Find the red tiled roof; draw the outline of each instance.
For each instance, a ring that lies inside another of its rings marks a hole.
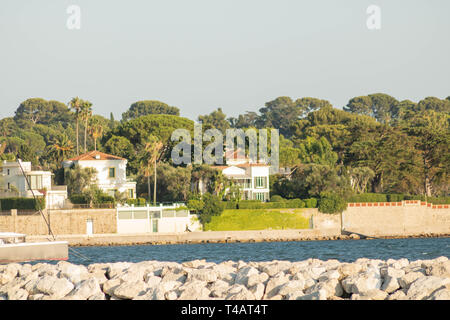
[[[116,156],[104,153],[97,151],[93,151],[86,153],[70,159],[67,160],[70,161],[77,161],[96,160],[126,160],[126,159]]]

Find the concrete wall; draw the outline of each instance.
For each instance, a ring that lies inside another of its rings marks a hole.
[[[45,218],[50,220],[50,225],[52,230],[55,235],[62,234],[86,234],[87,230],[87,220],[93,220],[93,230],[94,234],[109,233],[117,233],[116,209],[84,209],[82,210],[58,210],[44,211]],[[23,233],[29,235],[48,235],[48,229],[42,216],[37,212],[31,215],[21,215],[14,214],[14,209],[12,215],[0,215],[0,232],[14,232]]]
[[[450,234],[450,205],[433,205],[413,200],[415,201],[408,201],[385,203],[351,203],[342,215],[342,225],[345,230],[373,236],[411,236],[425,234]]]

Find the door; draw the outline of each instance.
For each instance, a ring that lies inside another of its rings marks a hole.
[[[153,219],[153,232],[158,232],[158,219]]]
[[[86,231],[87,235],[93,235],[93,221],[92,219],[88,219],[86,223]]]

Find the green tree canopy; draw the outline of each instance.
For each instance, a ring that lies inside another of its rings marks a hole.
[[[128,110],[122,114],[122,120],[127,121],[131,119],[135,119],[142,116],[153,114],[163,114],[174,115],[179,116],[180,113],[178,108],[170,106],[163,102],[155,100],[144,100],[142,101],[138,101],[132,104]]]

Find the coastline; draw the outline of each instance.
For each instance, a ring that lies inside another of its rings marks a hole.
[[[341,230],[329,229],[331,230],[293,229],[286,229],[284,230],[265,230],[231,231],[215,231],[195,232],[146,234],[105,234],[83,235],[56,235],[56,241],[68,241],[69,245],[74,247],[81,246],[117,246],[140,245],[159,245],[182,244],[226,243],[278,242],[303,241],[355,240],[361,239],[360,235],[354,234],[347,235],[341,234]],[[368,235],[367,239],[395,239],[418,238],[446,238],[450,237],[450,233],[423,233],[419,234],[383,236],[372,237]],[[27,236],[27,242],[51,241],[51,236]]]

